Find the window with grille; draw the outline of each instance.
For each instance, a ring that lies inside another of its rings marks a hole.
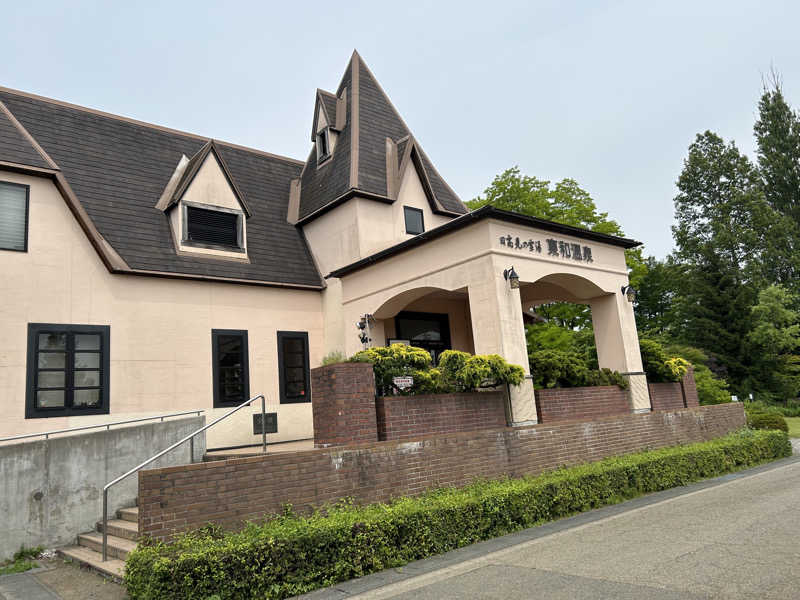
[[[249,372],[248,339],[247,331],[241,330],[212,330],[212,352],[214,387],[214,407],[240,404],[249,398]]]
[[[280,403],[311,402],[311,397],[309,386],[309,367],[308,334],[304,332],[278,332],[278,347],[280,390]]]
[[[195,207],[187,205],[185,215],[186,226],[185,233],[185,243],[203,246],[218,247],[226,249],[239,249],[243,248],[241,228],[241,213]]]
[[[26,418],[91,414],[107,414],[109,410],[109,348],[110,328],[105,326],[41,324],[29,324],[28,343],[27,395]]]

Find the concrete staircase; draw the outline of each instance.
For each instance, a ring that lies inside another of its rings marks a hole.
[[[139,535],[138,524],[138,506],[117,510],[117,519],[109,519],[107,523],[108,527],[108,561],[102,562],[102,520],[96,524],[96,531],[89,532],[78,535],[77,545],[58,549],[61,555],[115,578],[122,578],[124,572],[125,560],[130,552],[136,547]]]

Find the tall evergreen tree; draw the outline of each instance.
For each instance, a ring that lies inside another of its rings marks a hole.
[[[758,107],[758,119],[754,126],[759,167],[765,196],[772,207],[791,217],[796,223],[800,223],[800,120],[796,112],[790,107],[783,94],[779,77],[773,72],[770,80],[765,86]]]
[[[675,199],[676,221],[673,230],[677,248],[676,257],[683,265],[683,274],[678,283],[676,307],[676,329],[680,339],[716,355],[725,368],[734,390],[740,391],[749,374],[745,338],[750,329],[750,310],[755,302],[758,290],[767,281],[763,272],[763,258],[769,251],[769,237],[752,224],[767,222],[774,212],[768,205],[760,188],[757,170],[732,142],[727,144],[717,135],[708,131],[699,135],[691,146],[677,185],[679,192]]]

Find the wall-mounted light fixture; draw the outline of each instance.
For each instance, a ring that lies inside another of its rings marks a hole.
[[[360,341],[364,346],[365,349],[372,340],[370,336],[371,322],[374,317],[370,314],[364,314],[356,324]]]
[[[516,289],[520,288],[519,277],[515,270],[513,266],[508,269],[504,270],[503,275],[504,279],[508,281],[511,289]]]
[[[627,286],[622,286],[621,290],[623,295],[627,298],[627,300],[631,303],[635,302],[637,296],[637,292],[631,285],[625,285]]]

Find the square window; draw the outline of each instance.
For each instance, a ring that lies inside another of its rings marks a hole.
[[[85,415],[109,413],[109,368],[110,328],[106,326],[81,325],[28,324],[28,350],[26,418]]]
[[[404,213],[406,233],[409,234],[416,235],[424,232],[423,210],[410,207],[404,207]]]
[[[284,332],[278,331],[278,346],[280,397],[280,403],[288,403],[311,402],[311,396],[309,387],[310,373],[309,367],[308,334],[304,332]]]
[[[0,182],[0,250],[7,250],[27,252],[28,213],[29,207],[29,186],[7,182]]]

